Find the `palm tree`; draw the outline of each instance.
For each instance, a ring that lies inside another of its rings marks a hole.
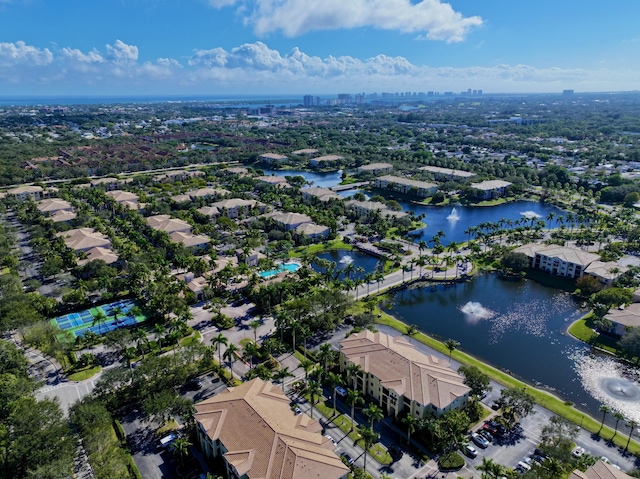
[[[229,340],[221,333],[219,333],[219,334],[211,339],[211,344],[218,350],[219,362],[219,363],[222,368],[222,345],[226,346],[229,344]]]
[[[283,367],[275,372],[273,375],[273,379],[276,383],[280,382],[282,385],[283,393],[287,394],[286,393],[285,383],[285,379],[289,377],[294,377],[294,375],[290,372],[288,367]]]
[[[254,340],[257,345],[257,331],[258,329],[261,325],[262,324],[260,320],[254,320],[249,323],[250,328],[253,330],[254,334]]]
[[[460,342],[457,341],[453,339],[447,339],[444,343],[446,347],[449,351],[450,361],[451,363],[452,352],[460,346]]]
[[[370,423],[370,427],[373,428],[374,421],[379,421],[383,419],[384,413],[380,407],[374,404],[372,404],[367,408],[362,411],[369,419]]]
[[[357,391],[357,378],[359,374],[363,372],[363,370],[361,366],[357,364],[353,363],[349,363],[346,367],[346,370],[348,378],[353,378],[353,389]]]
[[[227,347],[223,355],[223,358],[229,361],[229,365],[231,374],[231,378],[233,379],[233,364],[237,358],[237,353],[239,349],[234,343],[230,343]]]
[[[419,329],[417,325],[416,324],[412,324],[406,327],[406,335],[410,337],[411,338],[416,335],[419,331]]]
[[[361,392],[357,390],[353,389],[348,389],[347,394],[346,400],[347,404],[351,406],[351,432],[354,428],[355,405],[364,403],[364,399]]]
[[[327,382],[332,390],[333,406],[334,415],[336,412],[336,401],[337,397],[336,388],[343,384],[343,380],[340,375],[329,371],[327,378]]]
[[[319,351],[317,356],[319,361],[322,365],[323,369],[323,375],[326,375],[331,366],[334,364],[336,351],[335,351],[330,343],[325,343],[320,346]]]
[[[307,381],[308,380],[309,372],[314,368],[316,364],[312,361],[309,359],[302,359],[304,360],[300,361],[300,366],[298,366],[303,368],[305,372],[305,381]]]
[[[258,357],[259,349],[256,343],[252,342],[247,342],[244,346],[244,352],[243,359],[249,358],[249,366],[251,370],[253,367],[253,359]]]
[[[401,422],[407,426],[407,443],[410,444],[411,440],[411,435],[416,429],[419,422],[419,420],[414,416],[409,413],[408,415],[401,420]]]
[[[313,419],[313,411],[314,407],[317,403],[317,399],[322,395],[322,389],[319,383],[315,381],[309,381],[305,392],[309,395],[311,401],[310,416]]]
[[[476,469],[482,472],[482,479],[496,479],[504,475],[504,467],[499,464],[494,462],[492,458],[483,457],[480,465],[476,466]]]
[[[607,414],[612,411],[611,410],[610,407],[604,404],[603,404],[599,407],[599,411],[603,413],[601,424],[601,426],[598,432],[598,434],[600,433],[603,427],[604,422]]]
[[[101,328],[103,323],[107,321],[108,318],[104,312],[100,309],[98,309],[98,311],[96,315],[95,315],[93,319],[92,326],[94,326],[97,324],[99,329],[99,333],[102,334]]]
[[[192,445],[187,438],[178,438],[173,441],[174,452],[180,459],[181,464],[184,465],[184,461],[189,451],[189,447]]]
[[[369,448],[378,441],[379,435],[372,428],[362,425],[358,427],[358,431],[360,438],[355,441],[356,445],[361,439],[364,443],[363,447],[364,451],[364,471],[366,476],[367,455]]]
[[[617,430],[619,422],[624,419],[624,417],[621,413],[616,411],[617,412],[614,412],[613,416],[616,420],[614,434],[611,439],[613,440],[613,439],[617,434]]]
[[[625,453],[628,449],[628,445],[629,446],[632,435],[632,434],[634,430],[638,424],[635,420],[630,420],[628,424],[627,425],[629,428],[629,433],[628,440],[625,447]]]
[[[154,336],[155,334],[155,339],[157,344],[160,349],[162,348],[162,336],[166,331],[166,329],[164,325],[159,323],[156,323],[153,328]]]

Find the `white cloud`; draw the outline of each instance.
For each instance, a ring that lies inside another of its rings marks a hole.
[[[412,33],[419,33],[419,37],[450,42],[458,42],[463,40],[471,30],[484,24],[482,18],[476,16],[464,17],[461,13],[454,10],[449,3],[444,3],[440,0],[422,0],[417,3],[407,0],[247,0],[239,12],[251,10],[251,14],[244,15],[245,23],[253,26],[255,33],[259,35],[280,31],[286,36],[292,37],[316,30],[352,29],[362,27],[368,27]],[[211,4],[218,7],[235,4],[230,0],[210,0]]]
[[[106,44],[107,58],[115,63],[128,63],[137,62],[139,54],[137,46],[129,45],[117,39],[113,45]]]
[[[29,66],[41,66],[49,64],[53,61],[53,54],[47,48],[41,49],[28,45],[23,41],[18,41],[14,43],[0,43],[0,65],[5,66],[13,66],[19,64]]]
[[[159,58],[153,61],[140,61],[138,48],[118,40],[101,51],[94,49],[87,52],[68,47],[53,52],[23,42],[0,43],[0,90],[36,94],[65,91],[101,94],[108,93],[204,93],[214,91],[224,94],[262,93],[267,94],[318,94],[363,91],[462,91],[468,88],[482,89],[486,92],[556,92],[569,88],[579,91],[611,91],[636,89],[639,72],[631,69],[587,69],[539,68],[528,65],[473,66],[464,68],[442,67],[437,68],[413,64],[404,57],[383,55],[362,59],[349,56],[312,56],[295,47],[287,53],[272,49],[263,42],[247,43],[228,50],[219,47],[206,50],[196,50],[188,60],[182,63],[172,58]]]
[[[71,61],[75,61],[83,63],[101,63],[105,61],[102,55],[95,50],[95,49],[85,54],[78,49],[62,48],[60,52],[62,57]]]

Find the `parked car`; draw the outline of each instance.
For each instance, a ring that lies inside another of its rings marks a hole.
[[[498,432],[497,428],[489,423],[490,422],[488,422],[483,425],[483,429],[493,435],[496,435]]]
[[[483,437],[489,442],[493,442],[493,437],[490,432],[483,429],[478,429],[477,433]]]
[[[341,456],[347,463],[348,465],[352,465],[354,461],[354,460],[350,455],[346,453],[342,453]]]
[[[337,444],[337,443],[335,439],[331,436],[329,435],[325,435],[325,437],[329,439],[335,447]]]
[[[585,452],[585,449],[579,446],[577,446],[572,450],[572,454],[577,457],[581,457]]]
[[[298,415],[302,414],[302,412],[300,408],[299,407],[295,407],[294,411],[296,415]]]
[[[474,447],[470,445],[466,445],[463,450],[464,454],[471,458],[474,458],[478,456],[478,452]]]
[[[165,436],[159,440],[158,444],[158,448],[161,449],[166,449],[178,438],[177,434],[173,433],[172,433]]]
[[[515,469],[520,472],[523,473],[530,470],[531,468],[531,466],[525,462],[519,461]]]
[[[482,436],[476,433],[472,433],[471,436],[471,440],[478,446],[484,449],[488,447],[489,446],[489,442]]]
[[[335,389],[337,394],[342,397],[346,397],[347,393],[347,392],[345,388],[341,386],[337,386]]]

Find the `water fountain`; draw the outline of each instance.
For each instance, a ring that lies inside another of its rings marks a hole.
[[[495,312],[483,307],[481,303],[474,301],[469,301],[460,308],[460,311],[464,314],[468,321],[472,323],[476,323],[484,319],[488,319],[492,318],[495,314]]]
[[[572,357],[575,363],[575,368],[586,391],[597,400],[608,406],[613,410],[621,413],[627,418],[640,423],[640,387],[638,383],[640,372],[625,367],[613,359],[608,357],[576,353]]]
[[[520,215],[525,218],[528,219],[535,219],[540,218],[543,216],[535,211],[529,210],[527,211],[520,212]]]
[[[347,265],[353,263],[354,260],[352,256],[347,254],[348,255],[344,255],[339,261],[340,264],[345,264]]]
[[[460,217],[455,207],[453,207],[451,213],[447,216],[447,220],[452,221],[456,221],[460,219]]]

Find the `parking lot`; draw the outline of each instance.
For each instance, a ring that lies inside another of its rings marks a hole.
[[[122,422],[123,427],[127,436],[127,441],[134,460],[142,476],[146,479],[184,479],[184,476],[179,475],[176,470],[178,463],[176,456],[169,451],[169,447],[159,447],[160,437],[155,433],[159,425],[145,421],[143,412],[139,410],[131,410],[126,416]],[[209,398],[226,390],[224,383],[214,375],[207,375],[186,384],[179,392],[182,397],[191,399],[196,402]],[[193,459],[188,468],[193,471],[193,478],[199,478],[199,474],[205,471],[198,460]]]

